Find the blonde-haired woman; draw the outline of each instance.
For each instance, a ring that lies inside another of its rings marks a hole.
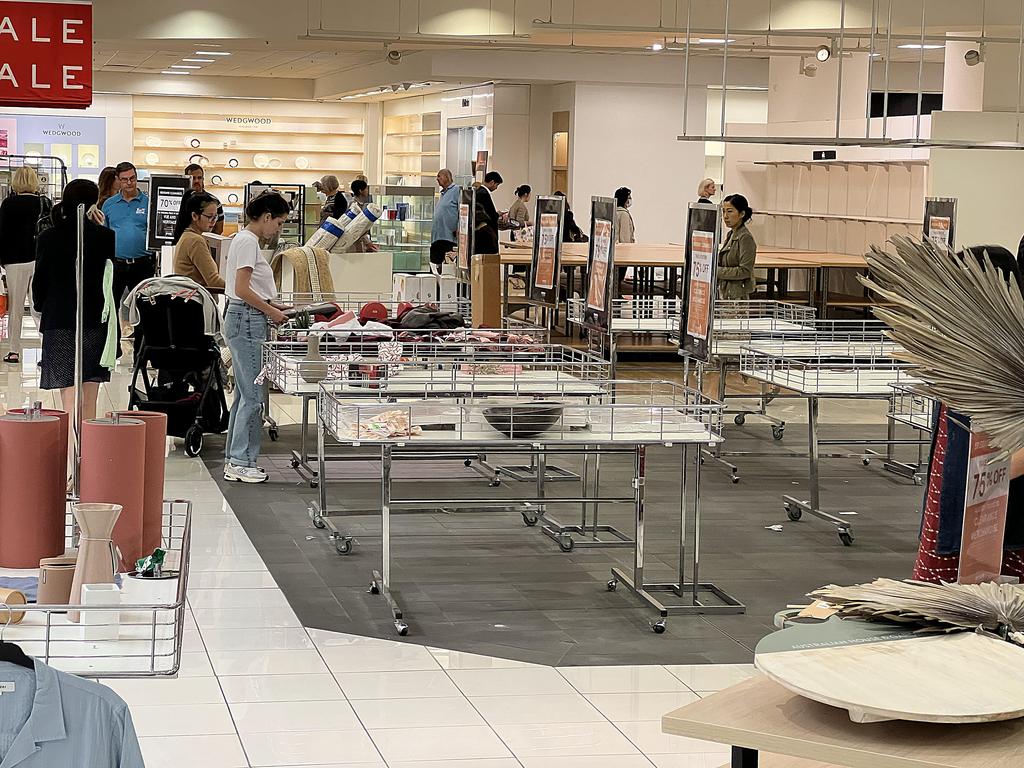
[[[49,200],[40,194],[40,179],[35,169],[30,166],[21,166],[14,172],[12,180],[13,193],[0,203],[0,264],[5,269],[8,292],[10,349],[3,359],[5,363],[19,364],[23,350],[22,323],[26,299],[31,299],[31,284],[35,268],[37,223],[43,213],[48,214],[52,206]],[[39,315],[32,309],[32,315],[38,327]]]
[[[715,181],[710,178],[705,178],[699,183],[697,191],[699,196],[698,203],[712,203],[711,199],[717,192],[717,186]]]

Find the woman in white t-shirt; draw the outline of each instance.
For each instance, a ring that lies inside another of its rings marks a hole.
[[[259,239],[272,239],[278,234],[290,211],[289,205],[281,195],[275,192],[268,192],[253,199],[244,211],[249,222],[233,239],[228,254],[224,277],[228,303],[224,326],[224,334],[231,352],[235,383],[235,396],[231,409],[226,441],[224,480],[252,483],[266,482],[267,473],[256,465],[262,438],[263,414],[263,387],[255,383],[261,371],[261,347],[267,336],[269,323],[280,324],[287,319],[274,300],[278,293],[271,267],[260,251]]]

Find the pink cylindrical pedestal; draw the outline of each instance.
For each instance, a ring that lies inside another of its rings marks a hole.
[[[46,416],[50,416],[58,418],[61,424],[60,456],[62,457],[62,466],[66,468],[58,475],[57,480],[61,495],[67,496],[69,441],[69,433],[70,415],[66,411],[55,409],[40,409],[39,414]],[[23,414],[27,412],[25,408],[10,409],[10,414]]]
[[[164,491],[167,426],[167,414],[148,411],[121,411],[117,414],[122,418],[144,421],[146,428],[146,440],[142,542],[142,556],[151,554],[154,549],[161,547],[162,539],[162,522]]]
[[[64,553],[66,470],[66,460],[61,457],[61,422],[54,416],[9,415],[0,418],[0,568],[37,568],[40,560]]]
[[[143,556],[143,520],[145,475],[146,425],[141,421],[133,419],[96,419],[83,422],[80,493],[82,503],[116,504],[122,508],[112,535],[115,545],[120,549],[124,567],[131,571],[137,559]]]

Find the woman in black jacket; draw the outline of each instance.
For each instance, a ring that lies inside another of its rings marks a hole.
[[[61,201],[53,210],[54,227],[38,236],[35,274],[32,287],[35,308],[41,315],[40,329],[43,335],[41,389],[60,389],[64,409],[71,413],[74,406],[76,314],[77,299],[75,267],[76,255],[76,211],[79,204],[84,204],[86,211],[97,202],[99,191],[95,182],[78,178],[65,187]],[[113,267],[114,249],[114,231],[95,223],[87,217],[84,224],[82,371],[83,387],[83,420],[95,418],[99,384],[110,380],[116,349],[117,314],[106,274]]]
[[[10,349],[3,362],[18,364],[23,350],[22,331],[22,321],[26,299],[29,295],[35,263],[35,243],[37,223],[42,213],[49,210],[50,202],[40,195],[40,177],[32,166],[22,166],[15,170],[12,179],[13,193],[0,203],[0,262],[6,274],[9,297],[9,323]],[[33,310],[33,315],[38,326],[39,318]]]

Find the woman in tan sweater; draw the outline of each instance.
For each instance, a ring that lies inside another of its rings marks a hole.
[[[223,291],[225,282],[219,271],[203,233],[212,231],[218,219],[218,200],[206,192],[194,193],[188,190],[183,200],[176,229],[178,235],[173,264],[174,274],[185,276],[212,291]]]

